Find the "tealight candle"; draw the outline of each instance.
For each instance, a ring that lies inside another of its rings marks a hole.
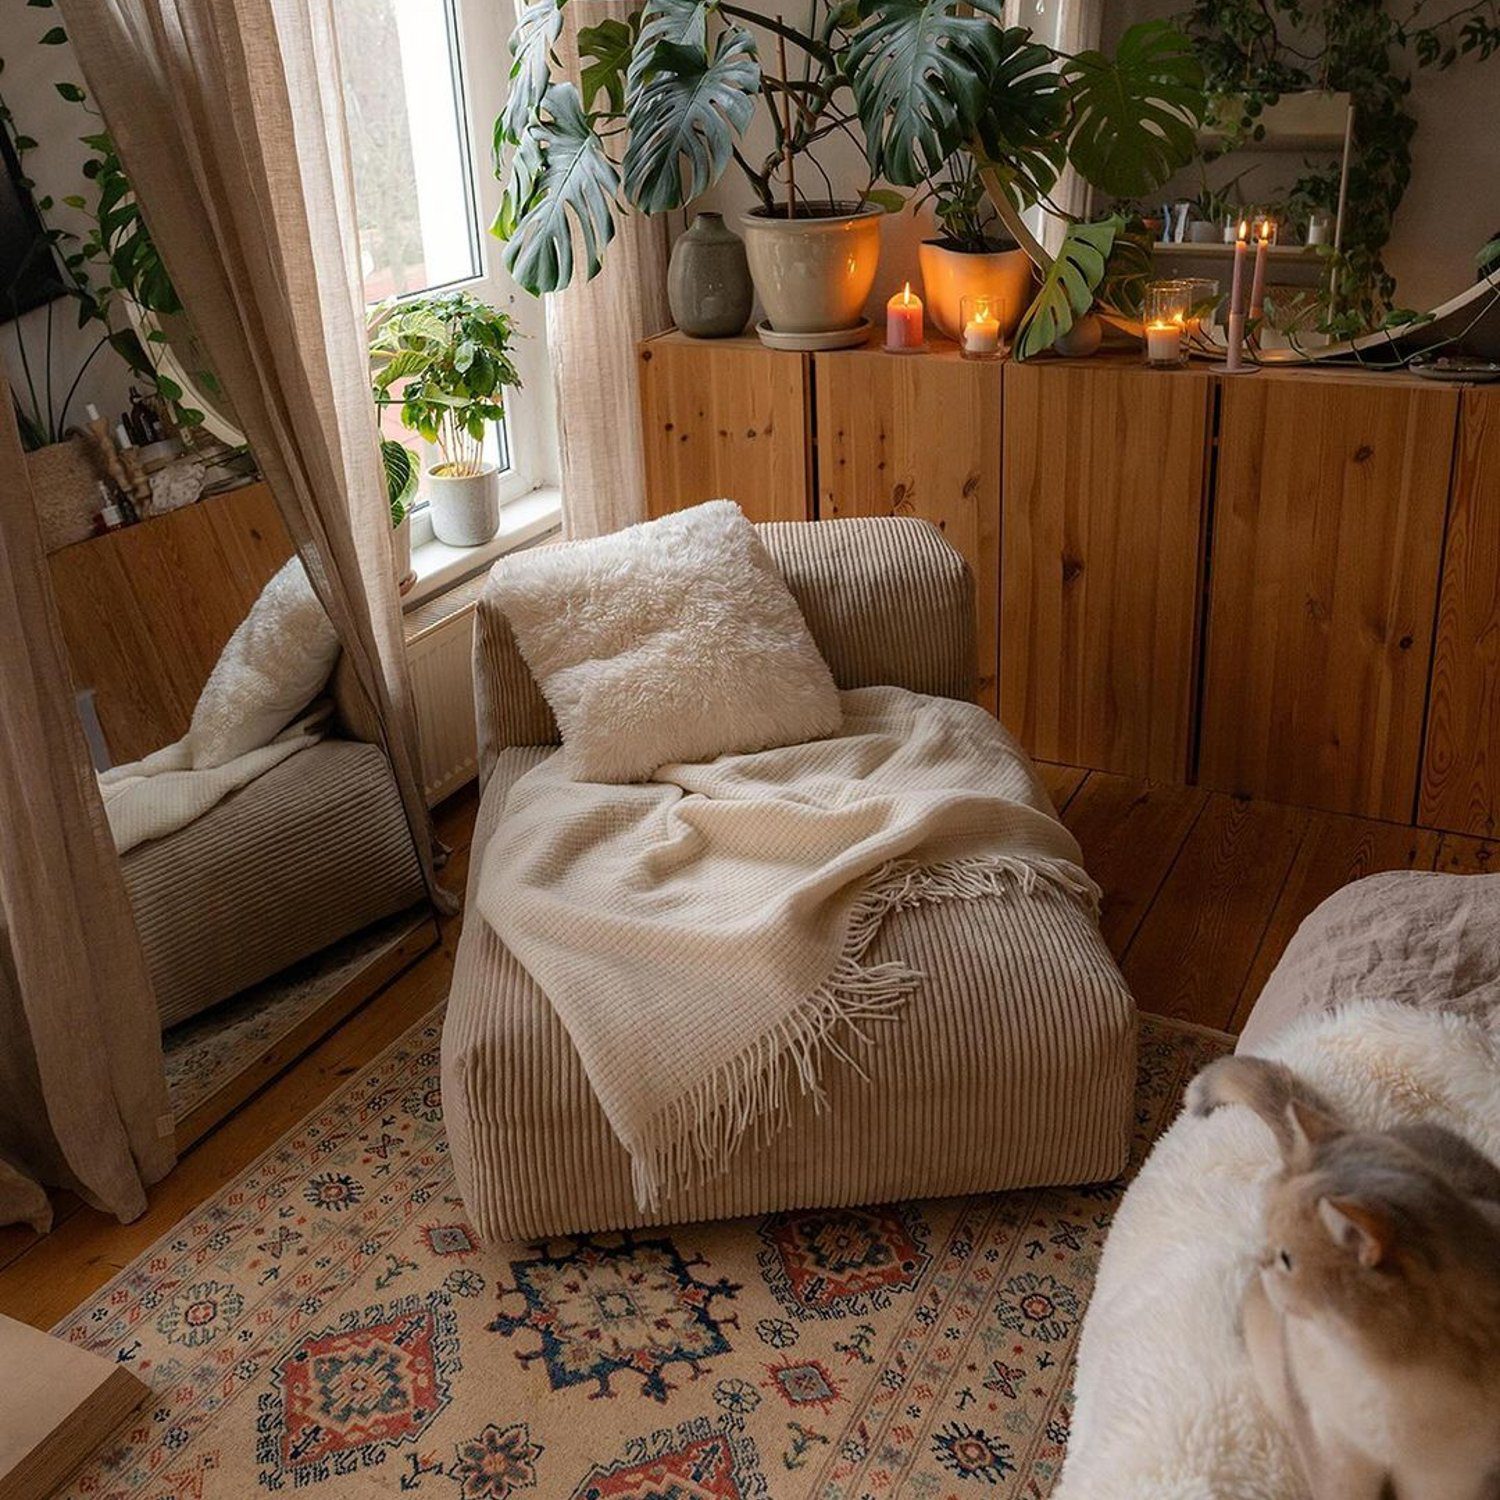
[[[921,299],[913,294],[908,282],[900,294],[891,297],[887,304],[886,334],[885,347],[888,352],[918,352],[924,347],[923,306]]]
[[[1178,364],[1181,360],[1182,352],[1183,324],[1176,321],[1150,322],[1146,327],[1147,358],[1151,364]]]
[[[999,356],[1001,349],[1000,321],[988,296],[964,296],[961,300],[961,323],[962,329],[960,352],[965,359],[991,359]]]

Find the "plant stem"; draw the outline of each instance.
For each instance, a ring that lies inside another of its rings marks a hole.
[[[721,3],[718,7],[719,13],[752,25],[759,25],[800,47],[826,66],[832,66],[834,62],[833,52],[817,40],[784,23],[779,17],[773,18],[728,4]]]

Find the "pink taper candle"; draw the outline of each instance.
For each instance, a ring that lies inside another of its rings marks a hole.
[[[1263,220],[1261,224],[1257,244],[1249,308],[1249,316],[1252,321],[1260,318],[1262,314],[1266,273],[1271,227],[1269,220]]]
[[[1242,296],[1243,292],[1244,266],[1247,249],[1248,224],[1243,219],[1239,226],[1235,247],[1228,327],[1228,344],[1226,366],[1229,371],[1239,371],[1242,366],[1242,348],[1245,317]]]
[[[912,293],[908,282],[902,292],[890,298],[887,304],[887,321],[885,347],[888,351],[905,351],[919,350],[924,346],[923,307],[921,299]]]

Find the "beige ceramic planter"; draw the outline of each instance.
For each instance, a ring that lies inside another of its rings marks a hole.
[[[923,280],[923,293],[927,311],[940,333],[956,342],[961,341],[960,306],[962,297],[987,295],[993,299],[992,307],[999,320],[1001,337],[1009,341],[1032,297],[1032,262],[1020,248],[982,253],[958,251],[931,239],[918,245],[919,265]]]
[[[426,478],[434,536],[447,545],[463,547],[480,545],[492,539],[499,527],[499,471],[491,465],[475,475],[445,475],[429,468]]]
[[[803,215],[795,218],[776,217],[762,209],[753,210],[741,221],[751,275],[771,328],[779,333],[814,334],[850,329],[861,323],[879,263],[881,208],[871,204],[826,203],[802,205]],[[809,209],[822,213],[820,218],[806,213]]]

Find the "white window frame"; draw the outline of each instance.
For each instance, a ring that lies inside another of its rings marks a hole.
[[[493,125],[505,102],[508,83],[509,38],[516,12],[505,0],[445,0],[457,21],[454,59],[467,133],[470,197],[477,219],[480,274],[428,290],[465,290],[510,315],[518,336],[510,354],[522,379],[522,388],[506,392],[505,400],[510,466],[500,479],[502,510],[538,491],[556,491],[559,481],[558,433],[553,380],[547,344],[545,304],[517,285],[503,266],[501,245],[488,230],[499,210],[502,190],[490,164]],[[412,515],[412,549],[435,545],[425,496],[420,494]],[[470,59],[483,59],[480,69],[472,68]],[[534,502],[524,507],[528,515],[537,508]],[[431,458],[423,451],[423,470]],[[429,447],[416,438],[419,451]],[[508,530],[502,519],[501,536]]]

